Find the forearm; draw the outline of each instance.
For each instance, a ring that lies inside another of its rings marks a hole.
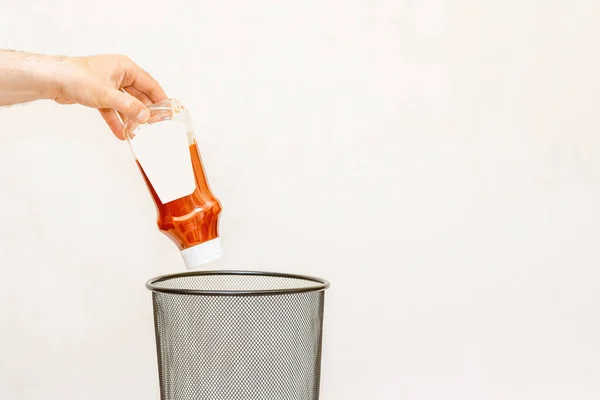
[[[0,106],[22,103],[42,99],[51,99],[60,104],[79,104],[98,109],[117,138],[123,139],[123,129],[122,116],[130,118],[140,123],[145,123],[150,115],[146,106],[167,99],[167,95],[155,79],[126,56],[116,55],[102,55],[82,57],[72,57],[50,56],[4,50],[0,49]]]
[[[58,65],[61,61],[59,57],[48,56],[5,50],[0,50],[0,106],[22,103],[42,99],[52,99],[56,97],[59,80],[57,71]]]

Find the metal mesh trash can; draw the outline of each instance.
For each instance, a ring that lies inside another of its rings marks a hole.
[[[161,400],[318,400],[319,392],[324,294],[329,285],[327,281],[312,277],[275,273],[240,271],[194,271],[160,277],[148,281],[146,285],[153,293],[153,300]]]

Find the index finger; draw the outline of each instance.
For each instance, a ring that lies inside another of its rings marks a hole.
[[[131,86],[143,93],[144,93],[155,103],[168,99],[168,97],[158,82],[148,73],[136,64],[132,62],[131,81],[123,86]]]

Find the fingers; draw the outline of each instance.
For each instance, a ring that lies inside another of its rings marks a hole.
[[[125,93],[115,89],[111,89],[98,99],[99,107],[97,108],[111,108],[118,111],[123,115],[134,120],[139,123],[144,123],[149,119],[150,114],[144,103],[127,93]]]
[[[123,128],[123,123],[124,117],[130,118],[139,123],[145,123],[148,119],[150,114],[143,102],[131,95],[115,89],[112,89],[97,96],[97,100],[98,108],[103,118],[117,138],[124,141]]]
[[[114,135],[120,140],[124,140],[123,128],[123,124],[117,115],[116,111],[112,109],[108,108],[100,108],[99,111],[101,115],[110,128]]]
[[[148,106],[154,103],[150,97],[144,93],[132,86],[129,86],[124,88],[125,91],[139,100],[145,105]]]
[[[149,74],[132,61],[129,60],[129,70],[124,82],[125,86],[131,86],[139,92],[146,94],[148,98],[152,100],[152,103],[156,103],[167,99],[168,97],[158,82]]]
[[[135,78],[131,86],[135,88],[144,93],[155,103],[165,100],[168,98],[166,94],[157,81],[153,78],[146,72],[140,69],[139,73]]]

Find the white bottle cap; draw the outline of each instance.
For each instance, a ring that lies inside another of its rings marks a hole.
[[[223,253],[220,242],[220,238],[216,238],[192,247],[182,250],[181,254],[188,270],[196,268],[204,264],[222,257]]]

